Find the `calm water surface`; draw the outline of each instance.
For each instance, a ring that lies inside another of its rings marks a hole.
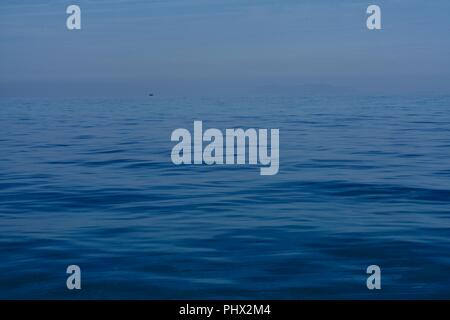
[[[240,298],[274,299],[343,298],[450,298],[450,97],[397,98],[389,97],[357,98],[281,98],[167,99],[155,97],[140,100],[96,99],[42,100],[0,99],[0,298],[157,298],[161,299]],[[193,129],[193,120],[203,120],[204,128],[280,128],[280,173],[275,176],[260,176],[258,166],[176,166],[172,164],[170,133],[177,128]],[[374,292],[366,289],[366,268],[373,263],[382,268],[382,291]],[[81,265],[82,273],[82,291],[66,290],[66,267],[71,264]]]

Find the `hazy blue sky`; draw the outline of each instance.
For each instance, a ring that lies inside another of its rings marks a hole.
[[[52,0],[1,0],[0,5],[0,96],[40,95],[49,96],[141,96],[153,91],[159,95],[210,94],[296,94],[310,90],[374,93],[399,93],[404,94],[422,92],[450,93],[450,0],[421,1],[413,0],[368,1],[354,0],[133,0],[62,1]],[[371,4],[379,4],[382,10],[383,31],[370,31],[366,29],[366,7]],[[68,31],[66,27],[66,7],[70,4],[79,4],[82,10],[82,31]]]

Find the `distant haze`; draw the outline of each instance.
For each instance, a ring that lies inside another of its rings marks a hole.
[[[143,96],[153,93],[164,96],[179,95],[247,95],[321,93],[403,94],[426,93],[450,94],[450,0],[423,1],[413,0],[368,1],[354,0],[214,0],[136,0],[132,1],[114,0],[88,1],[27,0],[23,1],[2,0],[0,4],[0,96],[75,96]],[[369,31],[366,27],[366,7],[373,2],[382,8],[382,31]],[[82,12],[82,30],[69,32],[66,28],[66,7],[71,4],[80,5]]]

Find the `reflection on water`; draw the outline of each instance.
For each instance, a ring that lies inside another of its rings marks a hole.
[[[450,98],[315,98],[167,99],[154,97],[146,100],[0,100],[0,298],[7,298],[291,298],[450,298],[450,165]],[[207,128],[280,128],[280,172],[274,176],[260,176],[256,166],[176,166],[172,164],[170,133],[177,128],[192,128],[193,120],[202,120]],[[70,291],[65,288],[66,266],[77,263],[82,268],[82,291]],[[374,292],[366,289],[366,266],[377,263],[382,269],[382,291]]]

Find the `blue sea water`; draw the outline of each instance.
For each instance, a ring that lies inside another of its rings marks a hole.
[[[142,99],[0,99],[0,299],[46,298],[227,299],[318,299],[450,298],[450,97],[403,97],[192,98],[151,98]],[[280,128],[280,173],[274,176],[260,176],[258,166],[175,166],[171,161],[171,132],[178,127],[193,130],[193,120],[202,120],[205,128]],[[69,291],[66,287],[66,267],[72,264],[80,265],[82,272],[82,289]],[[382,290],[369,291],[366,286],[366,268],[373,264],[380,265],[382,274]]]

